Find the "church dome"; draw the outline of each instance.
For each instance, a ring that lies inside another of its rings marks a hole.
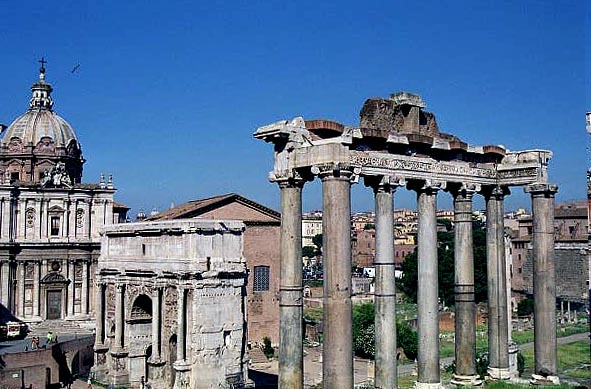
[[[0,166],[4,171],[4,176],[10,176],[12,180],[28,182],[40,182],[46,172],[58,163],[63,162],[70,178],[75,183],[81,181],[83,159],[79,142],[71,125],[64,119],[53,111],[52,86],[45,81],[45,69],[43,60],[38,81],[31,86],[32,97],[29,102],[29,109],[10,124],[3,133],[0,143]]]

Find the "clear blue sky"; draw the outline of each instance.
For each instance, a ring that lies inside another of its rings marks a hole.
[[[205,2],[153,1],[40,1],[18,2],[0,0],[2,19],[0,26],[0,122],[8,124],[28,107],[29,86],[36,79],[41,55],[47,57],[47,80],[54,85],[55,110],[75,127],[86,159],[84,182],[97,182],[100,173],[114,173],[118,201],[137,209],[165,208],[192,199],[234,191],[278,210],[279,188],[267,181],[267,173],[272,167],[272,147],[251,137],[257,127],[277,120],[302,115],[306,119],[327,118],[356,126],[361,105],[367,97],[388,96],[392,91],[405,90],[421,94],[444,132],[452,133],[473,144],[501,144],[512,150],[542,148],[554,151],[550,172],[551,180],[560,186],[557,202],[585,198],[585,176],[588,160],[584,115],[591,107],[589,89],[591,26],[588,0],[542,1],[366,1],[362,2],[328,1],[209,1]],[[353,210],[373,208],[371,191],[357,184],[352,193]],[[303,209],[321,208],[320,184],[306,186]],[[506,209],[531,206],[528,199],[518,187],[506,202]],[[414,194],[401,190],[396,197],[397,207],[414,207]],[[440,207],[450,207],[450,195],[440,194]]]

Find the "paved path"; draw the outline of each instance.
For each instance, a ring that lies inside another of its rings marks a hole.
[[[321,346],[316,348],[307,348],[304,360],[304,386],[307,387],[313,386],[321,382],[322,378],[322,364],[321,360],[322,350]],[[354,358],[354,365],[355,383],[359,384],[367,381],[368,366],[368,360],[358,358]],[[589,332],[557,338],[557,344],[566,344],[589,339]],[[255,370],[263,371],[268,374],[276,375],[278,371],[278,365],[276,360],[271,362],[263,364],[258,364],[251,367]],[[406,375],[412,373],[414,365],[412,364],[398,365],[398,375]],[[440,359],[441,366],[445,366],[453,363],[454,356]],[[535,343],[532,342],[519,345],[520,350],[532,349]]]

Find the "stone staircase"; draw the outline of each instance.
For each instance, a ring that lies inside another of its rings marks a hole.
[[[50,330],[58,336],[62,335],[85,334],[93,334],[92,330],[83,326],[76,322],[63,320],[46,320],[41,322],[29,325],[30,331],[29,336],[35,336],[44,337]]]
[[[248,351],[249,356],[251,364],[266,363],[270,362],[269,361],[262,350],[258,347],[254,347]]]

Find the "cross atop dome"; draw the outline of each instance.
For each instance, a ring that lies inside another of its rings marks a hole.
[[[45,74],[46,70],[44,66],[47,62],[43,56],[39,62],[41,65],[39,72],[39,81],[35,83],[31,86],[32,96],[30,100],[30,109],[45,109],[52,110],[53,105],[53,101],[50,95],[52,91],[51,85],[45,82]]]

